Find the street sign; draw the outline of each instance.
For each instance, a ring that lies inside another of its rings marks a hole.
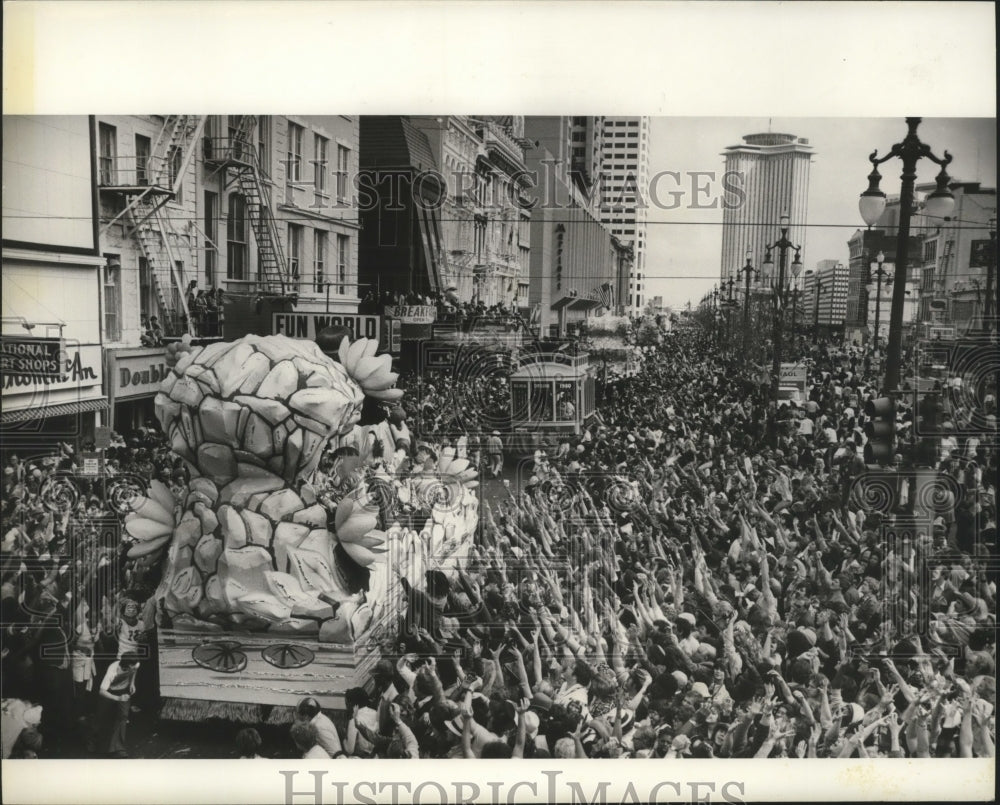
[[[783,385],[799,385],[804,386],[807,381],[807,368],[805,364],[801,363],[781,363],[779,373],[779,382]]]
[[[101,474],[101,453],[81,453],[81,456],[83,464],[81,474],[85,476],[97,476]]]

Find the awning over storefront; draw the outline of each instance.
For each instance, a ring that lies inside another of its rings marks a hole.
[[[80,413],[103,410],[108,409],[108,401],[106,397],[91,399],[10,411],[3,411],[0,415],[0,424],[6,424],[60,416],[74,415]]]

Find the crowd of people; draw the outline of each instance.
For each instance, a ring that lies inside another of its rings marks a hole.
[[[156,702],[156,664],[151,652],[155,610],[153,595],[158,579],[126,558],[121,528],[124,502],[156,477],[179,493],[189,479],[189,471],[171,451],[163,434],[152,423],[126,438],[116,434],[106,451],[104,476],[84,477],[81,453],[92,451],[93,443],[60,443],[23,457],[12,451],[5,458],[0,522],[2,575],[2,699],[40,705],[40,718],[23,722],[23,729],[4,744],[4,757],[62,756],[82,744],[101,754],[125,754],[124,726],[130,712]],[[9,716],[10,724],[22,723],[23,714]]]
[[[641,372],[608,388],[600,425],[537,455],[529,486],[493,508],[484,502],[484,524],[469,566],[454,580],[430,570],[422,588],[408,588],[409,603],[400,625],[401,654],[378,667],[373,695],[352,691],[353,703],[339,746],[327,746],[306,727],[293,732],[304,756],[449,757],[721,757],[992,757],[995,739],[995,652],[996,452],[989,434],[963,436],[929,470],[949,495],[932,495],[936,507],[908,534],[897,526],[907,497],[895,477],[898,499],[875,511],[864,491],[864,403],[878,391],[862,349],[822,344],[810,355],[812,387],[807,401],[769,409],[767,383],[750,368],[720,354],[700,331],[680,330],[645,361]],[[898,447],[903,454],[917,450],[913,408],[903,404],[898,415]],[[969,418],[952,405],[945,418]]]
[[[437,316],[445,318],[456,316],[464,318],[487,317],[505,317],[518,315],[516,306],[508,304],[502,300],[488,305],[480,295],[473,300],[461,300],[453,286],[442,291],[417,292],[404,293],[388,291],[383,292],[369,291],[363,296],[359,305],[359,313],[381,314],[386,306],[421,306],[434,307]]]
[[[996,432],[975,433],[965,396],[946,393],[940,413],[944,433],[923,476],[945,492],[926,496],[900,469],[921,455],[914,406],[904,402],[897,413],[898,463],[879,471],[894,500],[877,506],[866,492],[864,405],[878,393],[873,369],[860,348],[825,342],[811,348],[808,399],[773,409],[766,379],[697,328],[677,328],[660,347],[646,349],[640,370],[603,387],[599,415],[590,426],[535,453],[530,481],[500,501],[482,500],[481,526],[467,566],[454,578],[430,569],[420,585],[402,581],[407,598],[394,648],[376,667],[373,689],[348,691],[346,714],[326,714],[314,698],[301,701],[283,747],[265,747],[259,729],[240,730],[235,754],[245,757],[290,753],[309,758],[541,758],[992,757],[995,743]],[[119,546],[102,543],[96,522],[113,510],[114,495],[85,492],[68,512],[47,504],[46,478],[77,460],[64,446],[48,461],[7,460],[3,491],[4,623],[74,624],[64,656],[39,650],[58,635],[5,633],[3,695],[43,704],[41,731],[25,728],[12,752],[30,757],[67,727],[62,714],[90,717],[95,751],[123,753],[131,695],[156,689],[143,654],[154,612],[151,580],[112,560]],[[415,467],[449,451],[491,471],[503,441],[456,404],[460,397],[506,414],[509,392],[499,375],[457,378],[426,373],[404,399]],[[155,429],[119,442],[108,454],[114,474],[160,478],[181,488],[188,480]],[[91,588],[65,589],[67,560],[96,571]],[[995,397],[985,396],[986,422],[995,422]],[[101,567],[114,568],[113,579],[99,581]]]
[[[221,337],[223,333],[224,321],[224,310],[225,302],[222,287],[199,290],[197,281],[193,280],[189,283],[186,293],[186,303],[192,331],[194,337]],[[182,325],[188,323],[182,320]]]

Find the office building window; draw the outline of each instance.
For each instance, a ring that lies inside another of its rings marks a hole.
[[[304,130],[301,126],[289,122],[288,131],[288,142],[286,154],[286,203],[294,205],[294,184],[301,181],[302,154]]]
[[[140,309],[140,317],[147,320],[151,315],[155,315],[153,312],[156,308],[154,297],[153,281],[149,261],[144,257],[139,257],[138,262]]]
[[[181,174],[183,158],[183,154],[180,146],[171,146],[168,155],[168,183],[170,188],[176,188],[176,194],[173,202],[178,203],[183,203],[183,184],[181,180]]]
[[[271,134],[271,116],[265,115],[257,116],[257,140],[258,164],[260,168],[266,176],[270,174],[271,166],[270,150]]]
[[[314,138],[313,180],[316,206],[321,206],[327,197],[327,180],[328,139],[317,134]]]
[[[313,259],[313,267],[314,287],[317,292],[321,292],[325,291],[326,274],[327,244],[328,236],[327,232],[320,230],[314,230]]]
[[[104,303],[104,337],[106,341],[117,342],[121,340],[121,266],[119,256],[107,256],[103,269]]]
[[[244,197],[238,194],[230,195],[227,222],[227,278],[231,280],[246,280],[247,266],[247,244],[246,203]]]
[[[227,137],[233,158],[240,161],[244,160],[244,150],[250,145],[245,141],[245,137],[240,132],[242,120],[241,116],[231,115],[227,117]]]
[[[288,277],[293,286],[297,287],[300,279],[300,266],[302,239],[302,227],[294,224],[289,224],[287,237],[288,247]]]
[[[99,126],[99,176],[101,185],[114,185],[116,181],[116,159],[117,155],[116,136],[116,127],[101,122]]]
[[[210,191],[205,191],[204,198],[204,235],[205,239],[204,248],[204,280],[206,288],[214,287],[216,280],[218,249],[217,225],[218,209],[218,195]]]
[[[338,145],[337,152],[337,197],[338,201],[345,201],[348,196],[348,173],[349,167],[350,149],[342,145]]]
[[[151,141],[149,137],[137,134],[135,136],[135,172],[136,184],[143,187],[149,183],[149,163],[151,152]]]
[[[346,294],[346,285],[348,278],[349,237],[344,235],[337,235],[337,273],[339,285],[338,292],[341,295]]]

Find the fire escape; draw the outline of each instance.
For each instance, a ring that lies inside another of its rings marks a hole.
[[[165,117],[164,124],[148,154],[117,158],[101,158],[99,170],[99,188],[102,193],[111,194],[125,199],[124,207],[102,227],[102,234],[117,222],[123,222],[126,236],[134,236],[148,265],[162,318],[164,333],[169,337],[193,332],[185,295],[185,283],[170,235],[171,229],[163,208],[168,201],[177,198],[206,121],[206,116],[174,115]]]
[[[237,126],[230,129],[226,137],[205,137],[205,164],[226,172],[227,183],[231,180],[237,184],[245,200],[258,251],[257,280],[250,283],[259,295],[286,295],[287,265],[272,207],[268,181],[260,162],[260,155],[253,142],[253,134],[257,124],[256,115],[239,116]]]

